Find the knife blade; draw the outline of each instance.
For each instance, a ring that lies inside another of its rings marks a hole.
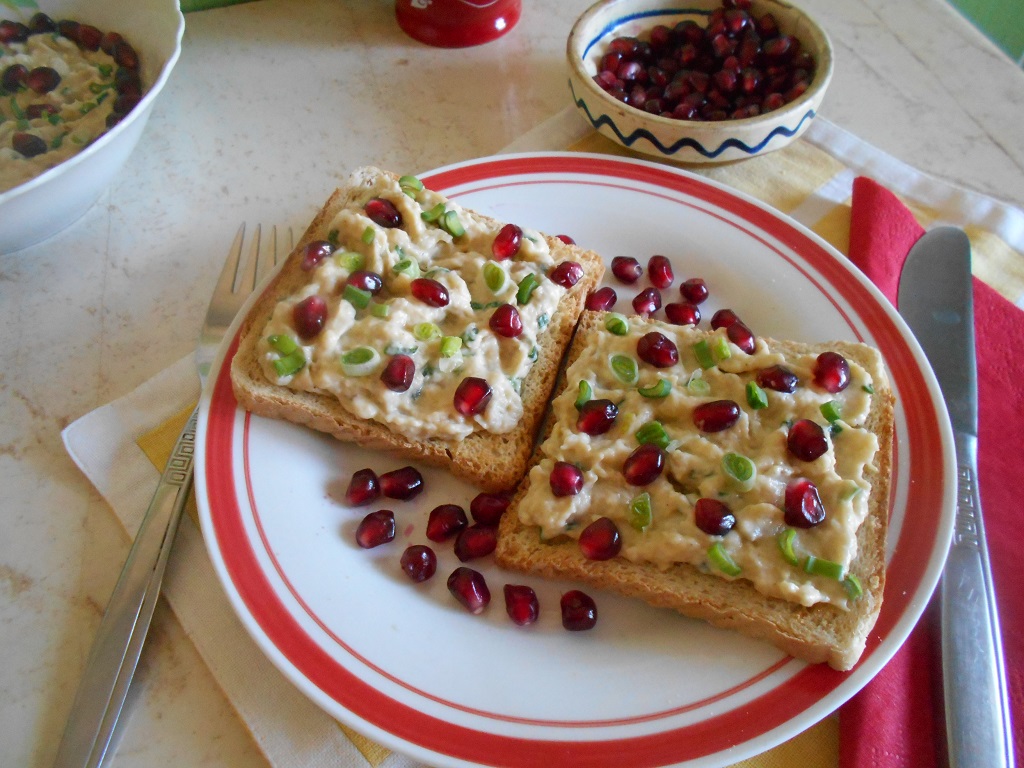
[[[953,537],[941,580],[942,664],[948,756],[951,768],[1012,768],[1014,762],[1005,671],[994,588],[988,555],[977,480],[978,406],[970,242],[963,231],[954,227],[936,227],[921,238],[910,251],[901,274],[898,292],[899,310],[925,352],[943,393],[953,430],[957,464],[958,492]]]

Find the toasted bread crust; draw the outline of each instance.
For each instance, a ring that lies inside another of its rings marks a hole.
[[[604,264],[597,254],[546,235],[547,242],[557,261],[568,259],[581,263],[585,276],[565,294],[538,344],[538,358],[522,384],[523,417],[512,431],[503,435],[477,431],[461,442],[438,439],[414,440],[399,434],[381,422],[367,421],[352,414],[333,396],[292,390],[267,381],[255,353],[257,341],[277,302],[302,287],[309,278],[300,268],[303,247],[311,241],[328,239],[328,228],[336,213],[372,187],[377,174],[394,175],[371,167],[355,171],[349,184],[335,191],[308,227],[297,246],[248,313],[240,329],[240,343],[231,365],[231,380],[236,399],[242,407],[260,416],[287,420],[371,449],[383,450],[395,456],[442,467],[462,479],[488,491],[504,491],[516,486],[527,468],[541,422],[564,355],[587,295],[604,275]],[[481,220],[495,221],[488,217],[476,214]]]
[[[529,486],[529,476],[522,482],[501,522],[495,558],[505,568],[555,578],[567,578],[643,600],[655,606],[673,609],[683,614],[772,643],[786,653],[812,663],[826,663],[838,670],[849,670],[858,660],[881,607],[885,580],[885,544],[889,510],[893,428],[893,397],[879,353],[866,345],[841,342],[817,345],[767,340],[769,347],[788,355],[834,350],[866,368],[876,384],[867,426],[878,438],[879,450],[864,476],[872,485],[867,518],[857,531],[858,555],[849,570],[862,584],[863,594],[847,610],[825,603],[807,607],[761,594],[746,580],[728,580],[707,574],[686,563],[664,570],[618,558],[605,561],[586,560],[573,539],[542,542],[536,527],[523,526],[516,511]],[[585,312],[565,366],[575,361],[602,317],[599,313]],[[563,375],[558,391],[566,386]]]

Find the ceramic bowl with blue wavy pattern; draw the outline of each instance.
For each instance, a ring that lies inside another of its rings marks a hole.
[[[781,31],[799,38],[803,50],[813,54],[816,64],[813,80],[801,96],[777,109],[752,117],[711,121],[684,120],[652,114],[626,104],[610,95],[593,80],[609,42],[620,35],[649,39],[648,32],[657,25],[673,26],[689,18],[704,27],[711,12],[722,5],[721,0],[600,0],[576,21],[568,40],[569,86],[572,99],[583,117],[599,132],[634,152],[682,163],[703,164],[730,162],[750,158],[783,148],[801,135],[815,117],[833,73],[833,50],[826,32],[802,10],[782,0],[753,0],[752,15],[773,14]]]

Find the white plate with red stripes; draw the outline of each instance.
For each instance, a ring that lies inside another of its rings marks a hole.
[[[712,289],[705,316],[723,305],[733,308],[756,333],[811,342],[841,339],[865,341],[882,349],[897,396],[897,441],[885,603],[860,664],[848,674],[800,663],[764,644],[632,601],[596,591],[599,624],[588,632],[565,632],[557,605],[566,584],[502,573],[493,563],[476,561],[494,596],[488,610],[474,617],[446,592],[446,576],[459,564],[448,546],[438,545],[438,574],[416,586],[400,571],[399,558],[406,545],[424,542],[428,510],[441,503],[467,504],[476,491],[440,471],[423,468],[427,489],[412,501],[390,503],[399,523],[396,541],[369,551],[354,544],[354,529],[366,510],[347,509],[341,498],[353,471],[367,466],[382,473],[406,464],[288,424],[250,416],[234,401],[226,367],[217,368],[203,400],[197,454],[197,492],[206,542],[224,587],[248,632],[286,677],[331,715],[382,744],[432,765],[722,766],[766,750],[825,717],[866,684],[901,645],[921,613],[937,581],[951,534],[955,484],[950,434],[938,387],[916,343],[890,305],[840,254],[815,236],[766,206],[698,176],[648,162],[573,153],[489,157],[420,174],[425,184],[474,209],[553,234],[565,234],[608,258],[632,254],[643,263],[656,252],[671,257],[677,281],[702,276]],[[542,618],[533,626],[519,628],[504,615],[502,585],[527,582],[539,593]],[[627,291],[609,275],[624,310],[641,283]]]

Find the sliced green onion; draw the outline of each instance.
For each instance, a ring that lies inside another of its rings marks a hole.
[[[842,565],[833,561],[809,555],[804,564],[804,570],[808,573],[834,579],[842,582],[844,569]]]
[[[642,532],[646,530],[650,525],[652,521],[652,512],[651,499],[649,493],[644,492],[631,499],[629,506],[629,524],[635,529]]]
[[[708,341],[703,338],[692,346],[693,351],[696,357],[698,363],[702,369],[708,369],[714,367],[715,364]]]
[[[413,333],[416,338],[421,341],[426,341],[443,336],[441,330],[436,324],[430,322],[422,322],[415,325],[413,329]]]
[[[268,337],[268,342],[273,349],[283,355],[287,355],[300,348],[297,342],[291,336],[274,334]]]
[[[866,384],[861,387],[863,391],[869,394],[874,394],[875,390],[872,384]]]
[[[851,500],[854,498],[863,490],[861,486],[852,480],[847,480],[844,484],[839,497],[841,501],[846,501]]]
[[[467,345],[476,339],[479,333],[479,331],[475,325],[469,325],[461,336],[463,343]]]
[[[346,284],[343,293],[343,298],[348,301],[354,306],[359,309],[364,309],[368,306],[372,296],[370,292],[359,288],[350,284]]]
[[[380,359],[379,353],[371,347],[365,346],[359,346],[342,354],[340,359],[342,368],[345,374],[351,376],[366,376],[374,371]]]
[[[543,313],[537,317],[538,331],[543,329],[550,323],[550,319],[547,313]]]
[[[454,211],[446,211],[440,221],[440,226],[446,231],[454,237],[460,237],[465,234],[465,230],[459,219],[458,214]]]
[[[298,372],[305,366],[306,362],[304,352],[300,347],[293,351],[274,361],[273,366],[278,376],[283,377],[290,376]]]
[[[383,319],[388,317],[390,313],[390,307],[388,304],[375,301],[370,301],[370,309],[372,316]]]
[[[368,225],[364,230],[361,236],[361,239],[364,244],[370,244],[374,242],[375,236],[375,231],[373,225]]]
[[[410,259],[402,259],[392,267],[392,271],[396,274],[403,274],[413,279],[420,277],[420,268],[417,261]]]
[[[722,361],[731,357],[731,351],[727,339],[722,336],[718,336],[713,343],[711,350],[714,357],[717,361]]]
[[[756,410],[767,408],[769,403],[767,393],[763,388],[758,385],[756,381],[750,380],[746,385],[746,397],[748,404],[752,408]]]
[[[608,363],[614,375],[623,383],[631,385],[637,382],[639,378],[639,372],[638,365],[635,359],[627,355],[621,354],[613,354],[608,358]]]
[[[407,355],[413,355],[418,351],[418,347],[414,345],[405,347],[393,342],[387,345],[384,350],[385,354],[392,356],[400,354]]]
[[[607,315],[605,322],[605,326],[608,331],[615,335],[622,336],[626,335],[629,331],[629,323],[625,316],[619,313],[612,312]]]
[[[823,417],[831,423],[835,422],[841,419],[841,403],[836,400],[830,400],[820,405],[820,411]]]
[[[777,536],[777,544],[784,560],[794,566],[799,566],[799,560],[795,552],[794,543],[796,532],[794,528],[787,528]]]
[[[700,369],[694,371],[687,382],[687,391],[692,395],[698,397],[706,397],[710,395],[711,391],[710,383],[702,376],[702,373]]]
[[[857,599],[863,595],[863,589],[861,583],[857,577],[853,574],[849,574],[841,581],[850,599]]]
[[[637,430],[634,435],[638,443],[642,445],[647,444],[654,444],[664,449],[669,445],[670,439],[663,425],[655,419],[646,423]]]
[[[716,542],[710,546],[707,553],[710,561],[717,568],[724,573],[730,576],[737,576],[741,573],[741,569],[735,562],[724,548],[721,542]]]
[[[409,175],[402,175],[399,180],[399,185],[403,192],[408,196],[415,199],[417,192],[424,190],[424,185],[417,177]]]
[[[574,403],[575,408],[579,409],[587,402],[592,399],[592,389],[589,383],[585,380],[580,380],[578,387],[578,392],[577,397]]]
[[[485,283],[492,293],[497,293],[504,287],[507,277],[505,270],[495,262],[490,260],[485,263],[483,270],[483,274]]]
[[[350,272],[362,269],[365,265],[365,258],[361,253],[350,251],[343,251],[334,255],[335,262]]]
[[[738,491],[743,492],[749,491],[754,486],[757,476],[757,470],[755,464],[750,458],[734,452],[728,452],[723,455],[721,463],[723,472],[729,479],[731,483]]]
[[[539,356],[539,350],[537,346],[533,346],[528,354],[528,358],[531,362],[535,362]]]
[[[447,358],[453,357],[461,349],[462,343],[461,337],[455,336],[444,336],[441,342],[440,348],[441,356]]]
[[[531,272],[526,274],[519,283],[516,297],[517,303],[521,306],[527,304],[533,292],[540,284],[536,274]]]
[[[672,391],[672,385],[670,381],[666,379],[659,378],[657,382],[651,386],[638,388],[638,392],[643,396],[649,398],[664,398]]]
[[[422,212],[421,215],[422,220],[429,223],[435,222],[443,216],[445,212],[445,204],[442,202],[437,204],[430,209]]]

